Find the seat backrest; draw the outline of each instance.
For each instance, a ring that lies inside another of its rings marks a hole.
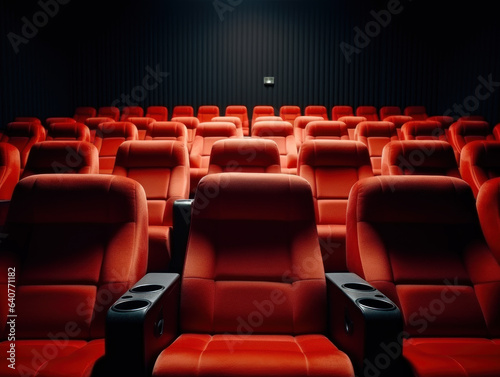
[[[416,120],[405,122],[401,128],[401,133],[404,140],[441,140],[446,141],[447,139],[444,128],[440,122],[436,121],[432,121],[426,120],[422,121]]]
[[[164,106],[148,106],[146,110],[146,114],[145,116],[153,119],[157,121],[167,121],[168,119],[168,108]]]
[[[477,196],[482,185],[489,180],[500,177],[500,141],[491,141],[479,140],[468,143],[464,147],[460,155],[460,169],[461,177],[470,185],[475,196]]]
[[[5,142],[14,146],[18,149],[20,154],[21,170],[25,167],[31,147],[36,143],[44,140],[44,134],[43,127],[40,123],[20,122],[10,122],[7,126],[2,135],[0,142]]]
[[[247,107],[242,105],[230,105],[226,107],[225,111],[225,115],[228,116],[237,116],[242,122],[242,127],[244,136],[249,136],[250,133],[249,128],[249,121]]]
[[[392,141],[385,145],[382,154],[381,171],[382,175],[441,175],[461,178],[458,168],[453,149],[450,144],[444,141],[434,140],[412,140],[410,141]]]
[[[212,122],[229,122],[234,123],[237,129],[237,133],[239,137],[243,137],[244,135],[242,126],[242,122],[240,118],[236,116],[218,116],[211,119]]]
[[[486,244],[481,230],[471,189],[463,180],[451,177],[435,176],[381,176],[358,181],[352,188],[348,203],[347,216],[347,261],[349,270],[359,275],[381,291],[397,304],[403,315],[406,333],[411,337],[465,337],[498,338],[500,334],[500,318],[498,314],[498,292],[500,288],[500,265]]]
[[[26,166],[21,176],[23,178],[37,174],[99,174],[99,158],[97,148],[91,143],[84,141],[77,141],[76,140],[63,142],[57,141],[46,141],[35,144],[31,149]]]
[[[259,325],[250,327],[253,334],[283,334],[294,335],[312,333],[324,333],[326,329],[326,288],[315,222],[314,208],[310,186],[303,178],[282,174],[238,173],[207,174],[200,182],[194,198],[194,205],[183,277],[180,316],[180,332],[207,333],[229,333],[240,334],[247,329],[244,324],[260,305],[273,305],[273,310],[266,313]],[[214,198],[206,201],[206,195],[214,190],[218,193]]]
[[[194,117],[194,107],[190,106],[179,105],[174,107],[172,114],[172,118],[177,117]]]
[[[442,126],[445,131],[449,129],[449,128],[454,122],[455,121],[453,117],[449,116],[439,115],[437,116],[431,116],[426,119],[426,120],[431,121],[436,121],[440,122]]]
[[[281,173],[280,157],[277,145],[274,141],[265,139],[242,138],[240,139],[229,139],[219,140],[214,143],[212,147],[208,171],[208,174],[213,174],[227,172],[271,173]]]
[[[0,200],[10,200],[15,187],[19,180],[20,176],[20,154],[18,149],[13,145],[4,142],[0,142]]]
[[[283,169],[296,169],[297,165],[297,150],[293,127],[290,122],[280,121],[263,121],[261,122],[256,122],[252,128],[252,137],[257,137],[269,139],[276,142],[279,151],[282,171],[287,172]]]
[[[349,140],[348,130],[346,124],[340,121],[313,121],[308,123],[305,129],[305,134],[304,141],[319,139],[332,140]]]
[[[495,140],[491,130],[488,122],[482,121],[458,121],[449,126],[449,136],[450,142],[458,154],[460,154],[463,148],[467,143],[478,140]]]
[[[329,120],[326,107],[321,105],[310,105],[305,108],[305,110],[304,114],[307,116],[311,116],[320,117],[324,119],[325,120]]]
[[[126,121],[131,117],[143,117],[144,115],[144,109],[140,106],[126,106],[125,108],[124,106],[121,112],[120,121]]]
[[[378,114],[376,107],[372,106],[358,106],[356,109],[356,116],[360,116],[364,117],[369,121],[376,121],[380,120]]]
[[[65,141],[74,140],[81,141],[90,142],[90,129],[84,124],[75,122],[73,123],[53,123],[48,126],[46,138],[47,141]]]
[[[392,122],[396,127],[398,136],[400,140],[403,140],[402,127],[406,122],[414,121],[412,120],[414,119],[410,116],[400,115],[391,115],[381,120]]]
[[[386,120],[387,117],[392,116],[402,115],[401,108],[398,106],[382,106],[379,111],[380,116],[380,120]]]
[[[187,147],[187,131],[186,127],[183,123],[172,121],[166,121],[164,122],[155,122],[152,124],[152,128],[150,136],[145,139],[148,140],[167,140],[176,141],[180,142]]]
[[[280,116],[284,121],[288,121],[293,124],[296,118],[302,115],[301,112],[301,108],[298,106],[293,106],[285,105],[280,107]]]
[[[73,117],[76,121],[76,122],[85,123],[86,119],[89,118],[96,117],[97,113],[97,110],[93,107],[77,107],[75,110]]]
[[[404,110],[404,115],[410,116],[415,120],[423,120],[427,119],[428,115],[427,114],[426,107],[424,106],[406,106]]]
[[[205,122],[199,124],[196,130],[196,134],[190,153],[190,168],[208,168],[213,144],[218,140],[233,137],[238,137],[236,127],[233,123],[227,122]]]
[[[481,187],[477,196],[476,203],[479,218],[483,233],[490,249],[498,262],[500,263],[500,178],[493,178],[484,183]]]
[[[205,106],[200,106],[198,109],[197,116],[201,124],[203,122],[208,122],[212,120],[212,118],[217,117],[219,116],[220,112],[219,113],[219,108],[218,106],[210,105],[203,105]]]
[[[183,123],[186,127],[187,131],[187,140],[188,150],[190,151],[196,135],[196,130],[200,123],[197,117],[176,117],[171,119],[173,120],[172,121]]]
[[[254,124],[258,122],[267,121],[283,121],[283,119],[279,116],[260,116],[255,119]]]
[[[307,125],[308,124],[313,121],[320,121],[324,120],[322,117],[318,116],[298,116],[292,124],[294,125],[294,136],[296,141],[297,147],[298,150],[303,142],[304,142],[305,138],[305,129]]]
[[[115,121],[111,118],[107,117],[94,117],[90,118],[86,118],[85,125],[89,128],[90,134],[90,142],[94,144],[95,137],[99,124],[107,122],[113,122]]]
[[[332,119],[330,120],[339,120],[339,118],[346,116],[354,116],[354,111],[352,107],[353,106],[349,106],[337,105],[332,107]]]
[[[258,105],[253,108],[252,117],[252,121],[251,119],[252,127],[258,117],[269,116],[274,116],[275,114],[274,107],[272,106]]]
[[[97,112],[97,117],[108,117],[114,120],[115,121],[119,121],[120,117],[120,110],[118,107],[112,106],[103,106],[105,107],[100,107]]]
[[[338,121],[340,121],[346,124],[348,131],[349,139],[351,140],[355,140],[355,135],[354,137],[356,127],[358,124],[368,120],[364,117],[356,116],[342,116],[338,118]]]
[[[41,120],[37,117],[21,116],[17,116],[16,118],[15,116],[14,122],[24,122],[33,123],[42,124]]]
[[[133,123],[136,127],[138,131],[138,140],[145,140],[150,138],[153,125],[155,121],[155,119],[151,117],[129,117],[127,121]]]
[[[27,177],[19,182],[14,191],[7,219],[8,239],[3,241],[0,256],[0,265],[16,268],[16,340],[27,339],[48,339],[58,334],[64,334],[66,340],[84,340],[104,338],[106,311],[120,296],[145,274],[147,259],[147,206],[143,188],[136,182],[127,178],[98,175],[80,175],[50,174]],[[4,329],[7,316],[7,306],[2,304],[0,317],[4,321],[1,325]],[[68,324],[79,331],[68,331]],[[6,276],[1,281],[5,288],[7,281]]]
[[[52,124],[55,123],[77,123],[77,122],[74,118],[66,117],[50,117],[45,120],[45,124],[47,128]]]
[[[113,170],[114,165],[118,148],[124,141],[131,140],[138,140],[138,134],[136,126],[130,122],[107,122],[99,124],[94,143],[99,153],[99,173],[104,174],[111,174]]]

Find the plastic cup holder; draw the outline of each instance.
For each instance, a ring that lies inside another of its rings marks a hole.
[[[131,295],[126,295],[121,297],[123,299],[129,299],[134,297]]]
[[[360,283],[347,283],[342,285],[343,288],[360,291],[366,291],[364,292],[370,291],[374,291],[375,289],[369,285]]]
[[[367,298],[363,298],[358,300],[358,303],[362,306],[363,306],[367,308],[378,310],[393,310],[395,307],[395,305],[387,301],[378,299]]]
[[[156,284],[144,284],[146,285],[142,285],[134,287],[133,288],[129,290],[134,293],[143,293],[160,291],[160,290],[164,289],[164,286]]]
[[[146,300],[130,300],[128,301],[123,301],[118,303],[113,306],[113,309],[119,311],[123,312],[130,311],[134,311],[143,309],[149,306],[150,302]]]

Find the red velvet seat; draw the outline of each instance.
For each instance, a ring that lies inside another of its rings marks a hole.
[[[145,140],[165,140],[178,141],[187,147],[187,130],[184,124],[179,122],[171,121],[164,122],[156,122],[152,123],[151,131],[150,135]]]
[[[120,121],[125,121],[129,120],[130,117],[143,117],[144,115],[144,109],[140,106],[127,106],[123,108],[121,112]]]
[[[298,106],[293,106],[285,105],[280,107],[280,112],[279,114],[281,118],[285,121],[287,121],[293,124],[296,118],[302,115],[301,112],[301,108]]]
[[[297,146],[297,150],[299,150],[301,145],[305,140],[305,129],[308,124],[309,123],[313,121],[320,121],[325,120],[321,117],[317,116],[300,116],[295,119],[296,120],[292,123],[294,127],[294,135],[296,142]]]
[[[354,183],[361,179],[373,176],[368,150],[364,144],[354,141],[322,140],[304,142],[299,154],[298,175],[306,179],[311,185],[315,206],[316,220],[325,272],[347,271],[345,253],[346,221],[345,216],[350,189]]]
[[[321,117],[325,120],[329,120],[326,107],[321,105],[310,105],[305,108],[304,115],[307,116]]]
[[[500,141],[500,123],[496,125],[495,126],[493,129],[493,133],[492,131],[495,140],[498,141]]]
[[[145,116],[153,119],[157,121],[168,121],[168,108],[164,106],[151,106],[147,107]]]
[[[359,116],[364,117],[369,121],[380,121],[376,107],[372,106],[358,106],[356,109],[356,116]]]
[[[93,107],[85,107],[81,106],[83,107],[77,107],[75,110],[73,117],[76,121],[76,122],[83,123],[89,118],[96,117],[97,113],[97,110]]]
[[[352,107],[353,106],[335,105],[337,106],[333,106],[331,113],[332,113],[332,119],[330,120],[339,120],[339,118],[346,116],[354,116],[354,111]]]
[[[474,141],[467,144],[463,147],[460,157],[460,169],[461,177],[470,185],[475,196],[477,195],[482,185],[489,180],[500,177],[500,142],[496,141],[486,141]]]
[[[95,137],[99,124],[109,122],[113,122],[115,121],[111,118],[107,117],[95,117],[91,118],[87,118],[85,122],[85,125],[89,128],[90,134],[90,142],[94,144],[95,138]]]
[[[5,272],[1,278],[1,298],[0,315],[3,330],[0,345],[1,355],[7,355],[12,343],[6,337],[8,331],[7,314],[8,271],[15,272],[15,338],[15,369],[9,368],[5,357],[0,366],[0,376],[70,376],[79,377],[100,376],[99,364],[104,354],[105,317],[109,307],[146,272],[147,252],[147,209],[144,191],[139,184],[126,178],[100,175],[32,175],[19,182],[14,192],[7,221],[8,237],[1,245],[0,266]]]
[[[185,125],[186,126],[187,136],[187,142],[188,150],[190,153],[196,134],[196,130],[198,126],[200,123],[197,117],[176,117],[171,119],[173,120],[171,121],[179,122]]]
[[[387,120],[384,118],[386,118],[390,116],[397,116],[402,115],[401,108],[398,106],[382,106],[379,110],[380,120]]]
[[[192,106],[187,105],[179,105],[174,107],[172,114],[172,118],[179,117],[194,117],[194,110]]]
[[[404,115],[409,116],[410,116],[415,120],[425,120],[428,118],[427,111],[425,106],[406,106],[404,110]]]
[[[499,312],[500,272],[499,255],[495,255],[487,246],[480,227],[474,199],[471,189],[463,180],[451,177],[409,176],[381,176],[360,181],[353,186],[349,199],[347,213],[347,261],[349,269],[362,277],[385,294],[400,307],[404,320],[403,354],[416,377],[450,377],[495,376],[500,375],[500,319]]]
[[[313,121],[308,123],[305,129],[305,138],[304,142],[307,141],[319,139],[330,140],[349,140],[349,137],[347,127],[345,123],[338,121]]]
[[[452,123],[454,123],[454,118],[450,116],[439,115],[437,116],[431,116],[426,119],[426,120],[431,121],[437,121],[441,123],[442,127],[446,130],[448,130]]]
[[[213,118],[212,117],[211,121],[216,122],[230,122],[234,124],[235,124],[237,130],[237,134],[240,138],[244,136],[244,134],[242,126],[242,122],[240,118],[236,116],[218,116]]]
[[[356,127],[354,138],[358,141],[360,141],[368,147],[373,171],[374,175],[381,175],[381,159],[384,146],[391,141],[399,140],[397,134],[396,126],[392,122],[381,121],[375,122],[365,121],[359,123]]]
[[[401,130],[402,136],[402,140],[438,140],[447,141],[445,131],[441,123],[437,121],[430,121],[428,120],[420,121],[409,121],[403,124]]]
[[[20,154],[18,149],[13,145],[4,142],[0,142],[0,200],[10,200],[14,189],[20,177]]]
[[[458,121],[449,126],[449,141],[455,151],[457,162],[460,163],[460,155],[465,145],[473,141],[480,140],[484,140],[491,141],[495,140],[488,122],[482,121]]]
[[[495,256],[497,260],[500,260],[500,182],[500,178],[492,178],[484,183],[479,190],[476,201],[476,206],[479,218],[485,238],[492,252]],[[500,344],[497,340],[497,344]]]
[[[364,117],[356,116],[340,116],[337,121],[340,121],[346,124],[348,131],[349,139],[351,140],[355,140],[355,130],[358,124],[368,120]]]
[[[281,166],[282,173],[296,174],[297,164],[297,150],[293,127],[289,122],[281,121],[270,122],[264,121],[255,123],[252,128],[252,137],[269,139],[276,142],[280,154]]]
[[[145,191],[148,205],[149,225],[149,249],[148,272],[167,272],[171,258],[171,234],[173,222],[172,210],[174,201],[178,199],[189,199],[189,160],[186,146],[182,142],[162,140],[153,140],[148,142],[134,141],[127,141],[120,145],[117,153],[115,166],[113,170],[113,175],[124,176],[134,179],[141,184]]]
[[[120,110],[118,107],[112,106],[103,106],[98,109],[97,113],[97,117],[107,117],[112,119],[115,121],[119,121],[120,119]]]
[[[204,202],[206,193],[215,190],[218,194],[205,203],[203,210],[193,212],[180,298],[179,335],[156,359],[152,376],[230,376],[234,377],[271,376],[301,377],[306,376],[336,376],[354,377],[354,372],[349,358],[326,337],[327,325],[326,283],[317,238],[310,185],[300,177],[281,174],[224,173],[208,175],[200,183],[194,199],[195,204]]]
[[[385,145],[382,154],[381,171],[382,175],[441,175],[461,178],[459,170],[456,161],[453,149],[450,144],[444,141],[434,140],[413,140],[409,141],[392,141]]]
[[[254,124],[258,122],[280,121],[284,121],[283,120],[280,116],[259,116],[255,119]]]
[[[64,174],[68,173],[77,174],[99,174],[99,158],[97,148],[89,142],[72,140],[63,142],[57,141],[46,141],[34,144],[32,148],[25,168],[21,176],[23,178],[37,174]]]
[[[138,140],[145,140],[150,139],[153,126],[153,124],[156,120],[154,118],[150,117],[129,117],[127,121],[133,123],[136,127],[138,131]]]
[[[243,135],[245,136],[249,136],[250,134],[250,130],[247,107],[242,105],[230,105],[226,107],[225,111],[225,115],[228,116],[237,116],[242,122]]]
[[[137,129],[133,123],[129,122],[107,122],[99,124],[94,143],[99,153],[99,174],[112,174],[117,152],[119,147],[124,141],[131,140],[138,140],[138,134]]]
[[[220,114],[218,106],[210,105],[205,105],[198,108],[197,117],[199,119],[200,123],[207,122],[211,121],[213,117],[218,117]]]
[[[25,167],[31,147],[36,143],[44,140],[44,134],[43,127],[40,123],[18,122],[12,122],[7,125],[0,139],[0,142],[8,143],[14,146],[18,149],[20,154],[21,172]]]
[[[252,115],[251,123],[253,128],[253,125],[256,121],[258,117],[269,116],[275,116],[275,112],[273,106],[258,105],[253,108]]]
[[[90,131],[88,127],[84,124],[75,122],[73,123],[56,123],[49,124],[47,131],[46,140],[49,141],[68,141],[72,140],[90,142]]]
[[[208,174],[212,174],[226,172],[281,173],[280,158],[279,152],[276,143],[272,140],[248,138],[240,139],[227,139],[216,141],[212,147],[208,171]]]
[[[413,121],[413,118],[409,116],[401,115],[393,115],[387,117],[381,120],[392,122],[396,127],[398,136],[400,140],[403,140],[402,130],[402,126],[407,122]]]
[[[78,122],[74,119],[69,117],[50,117],[45,120],[45,124],[47,128],[52,124],[57,123],[76,123]]]

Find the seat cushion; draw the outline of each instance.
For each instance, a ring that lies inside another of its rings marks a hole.
[[[204,334],[183,334],[169,347],[162,352],[156,362],[153,372],[153,376],[209,376],[213,377],[266,376],[302,377],[307,376],[355,376],[348,356],[340,351],[323,335],[304,335],[300,336],[272,335],[248,335],[253,332],[251,324],[244,322],[241,326],[241,335],[222,334],[213,336]]]
[[[319,240],[322,256],[325,272],[336,272],[347,271],[346,260],[346,250],[345,246],[346,238],[346,226],[342,224],[318,224],[317,228]]]
[[[170,244],[170,238],[171,226],[156,226],[150,225],[148,230],[149,242],[148,272],[166,272],[168,268],[171,259]]]
[[[492,377],[497,376],[500,369],[500,343],[498,339],[494,340],[479,338],[412,338],[404,342],[403,351],[406,358],[410,363],[416,377],[430,376],[435,377]]]
[[[104,340],[100,339],[89,342],[76,340],[69,340],[67,335],[62,332],[53,334],[53,340],[16,340],[15,345],[15,369],[9,368],[9,362],[2,362],[0,369],[0,375],[6,377],[10,376],[41,377],[55,376],[78,377],[86,377],[90,376],[93,370],[95,362],[104,355]],[[0,342],[0,351],[2,355],[8,355],[10,345],[9,341]],[[68,330],[71,332],[78,332],[78,326],[73,327],[68,322]]]

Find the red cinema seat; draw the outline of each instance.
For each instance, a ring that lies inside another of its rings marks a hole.
[[[296,118],[302,115],[301,112],[301,108],[298,106],[290,106],[286,105],[280,107],[280,112],[279,114],[281,118],[285,121],[289,121],[293,125]]]
[[[354,111],[352,107],[353,106],[349,106],[337,105],[333,107],[331,112],[332,114],[332,119],[330,119],[335,121],[340,119],[339,118],[346,116],[354,116]]]
[[[236,125],[237,133],[239,137],[243,137],[244,135],[242,126],[242,122],[240,118],[235,116],[234,117],[230,116],[217,116],[219,117],[215,117],[210,121],[217,122],[230,122]]]
[[[253,124],[264,121],[264,122],[269,121],[283,121],[283,119],[279,116],[260,116],[256,118]]]
[[[26,117],[20,116],[22,117],[15,117],[14,122],[24,122],[33,123],[42,124],[41,120],[39,118],[35,117]]]
[[[185,125],[186,126],[187,134],[187,142],[188,150],[190,153],[196,134],[196,130],[198,126],[200,123],[197,117],[176,117],[171,119],[173,120],[171,121],[179,122]]]
[[[265,139],[244,138],[240,139],[227,139],[216,141],[212,147],[208,171],[208,174],[213,174],[227,172],[271,173],[281,173],[280,157],[277,145],[274,141]]]
[[[434,140],[412,140],[410,141],[392,141],[385,145],[382,154],[381,171],[382,175],[441,175],[461,178],[456,161],[453,149],[450,144],[444,141]]]
[[[500,142],[496,141],[488,141],[481,140],[471,142],[465,145],[460,156],[460,169],[461,177],[470,185],[475,196],[477,195],[482,185],[489,180],[500,177]]]
[[[441,123],[437,121],[432,121],[426,120],[422,121],[414,120],[404,123],[401,129],[402,140],[438,140],[447,141],[445,131]]]
[[[355,130],[358,124],[367,120],[365,117],[353,116],[342,116],[338,118],[338,121],[340,121],[346,124],[348,131],[349,139],[351,140],[355,140]]]
[[[109,307],[138,280],[145,274],[147,259],[147,205],[143,188],[134,181],[119,176],[50,174],[27,177],[18,183],[13,195],[7,221],[8,239],[1,243],[0,266],[6,271],[1,278],[1,299],[0,315],[4,328],[9,318],[7,305],[9,277],[15,277],[15,366],[13,371],[5,360],[0,364],[0,376],[49,376],[97,377],[103,375],[100,368],[105,351],[105,318]],[[7,356],[12,342],[2,335],[0,352]]]
[[[327,330],[327,297],[326,284],[316,232],[313,201],[309,184],[303,178],[281,174],[241,173],[208,174],[200,183],[193,204],[207,202],[200,211],[193,211],[189,241],[181,284],[178,335],[172,334],[172,342],[160,353],[155,362],[152,375],[156,377],[171,376],[279,376],[296,377],[311,376],[354,377],[354,371],[348,356],[337,348],[325,335]],[[206,201],[206,195],[213,190],[218,193]],[[307,268],[297,269],[307,263]],[[265,316],[260,310],[265,307]]]
[[[164,106],[151,106],[147,107],[145,116],[151,118],[152,118],[157,121],[167,121],[168,119],[168,108]]]
[[[325,120],[329,120],[326,107],[321,105],[310,105],[305,108],[304,115],[307,116],[321,117]]]
[[[20,154],[18,149],[13,145],[4,142],[0,142],[0,200],[5,201],[3,200],[9,201],[10,200],[14,189],[20,178]],[[2,220],[4,220],[4,216],[2,216]]]
[[[495,140],[488,122],[482,121],[457,121],[450,126],[449,131],[449,141],[453,148],[454,148],[458,164],[460,161],[460,155],[462,150],[467,143],[478,140],[483,140],[490,141]]]
[[[398,136],[400,140],[403,140],[402,127],[404,124],[408,122],[413,121],[413,118],[409,116],[401,115],[391,115],[381,120],[391,122],[396,126]]]
[[[189,199],[189,159],[186,146],[182,142],[163,140],[153,140],[148,142],[136,141],[127,141],[121,144],[118,150],[113,175],[129,177],[140,183],[144,189],[147,197],[149,221],[149,249],[148,272],[164,272],[168,270],[171,258],[171,234],[173,222],[172,210],[174,201],[178,199]]]
[[[57,123],[74,123],[78,122],[74,119],[69,117],[51,117],[46,119],[45,124],[47,128],[52,124]]]
[[[138,140],[138,134],[137,129],[133,123],[129,122],[108,122],[99,124],[94,143],[99,153],[99,174],[111,174],[113,171],[117,152],[119,147],[124,141],[131,140]]]
[[[464,115],[459,118],[460,121],[486,121],[486,119],[484,116],[480,115]]]
[[[77,122],[81,123],[85,123],[87,119],[88,118],[92,118],[97,116],[97,110],[93,107],[77,107],[74,112],[73,119]]]
[[[426,108],[425,106],[407,106],[404,110],[404,115],[409,116],[410,116],[415,120],[426,120],[428,117],[427,113]]]
[[[281,166],[282,173],[296,174],[297,164],[297,150],[293,126],[288,122],[283,121],[267,122],[256,122],[252,128],[252,137],[269,139],[276,142],[280,154]]]
[[[85,125],[89,128],[90,136],[90,142],[94,144],[95,137],[99,124],[109,122],[113,122],[115,121],[111,118],[105,117],[92,117],[94,118],[89,118],[85,121]]]
[[[295,119],[296,120],[292,123],[294,127],[294,135],[296,142],[297,146],[297,150],[299,150],[301,145],[305,140],[305,131],[306,127],[310,122],[315,121],[320,121],[325,120],[321,117],[315,116],[300,116]]]
[[[384,121],[365,121],[358,124],[355,131],[355,140],[360,141],[368,147],[373,171],[374,175],[381,175],[381,159],[384,146],[391,141],[399,140],[397,134],[396,128],[393,123]]]
[[[500,289],[500,255],[493,253],[485,242],[478,219],[475,200],[469,185],[461,179],[439,176],[380,176],[359,181],[352,188],[348,203],[347,216],[347,262],[349,270],[363,278],[384,293],[400,308],[404,321],[404,335],[401,339],[403,354],[415,377],[460,377],[500,375],[500,322],[498,293]]]
[[[220,113],[219,110],[218,106],[208,105],[204,105],[206,106],[201,106],[198,108],[197,117],[199,119],[200,123],[207,122],[211,121],[213,117],[218,117]]]
[[[127,106],[123,108],[121,112],[120,121],[128,121],[130,117],[143,117],[144,115],[144,109],[140,106]]]
[[[14,146],[18,149],[20,154],[21,173],[26,164],[31,147],[36,143],[44,140],[44,134],[43,127],[40,123],[18,122],[10,122],[7,126],[2,135],[0,142],[8,143]]]
[[[449,116],[431,116],[426,119],[426,120],[431,121],[437,121],[441,123],[442,127],[446,130],[448,130],[452,123],[454,123],[454,118]]]
[[[379,111],[380,119],[381,120],[387,120],[384,118],[386,118],[390,116],[397,116],[402,115],[401,108],[398,106],[382,106]]]
[[[136,127],[138,131],[138,140],[145,140],[150,138],[153,125],[155,121],[155,119],[150,117],[129,117],[127,121],[133,123]]]
[[[260,105],[253,107],[252,118],[252,126],[256,121],[258,117],[271,116],[275,116],[275,112],[273,106],[269,106]]]
[[[85,125],[81,123],[73,122],[75,123],[53,123],[48,126],[46,138],[47,141],[65,141],[74,140],[81,141],[90,142],[90,132],[89,128]]]
[[[194,107],[190,106],[179,105],[174,107],[172,114],[172,118],[177,117],[194,117]]]
[[[380,121],[377,111],[376,107],[372,106],[360,106],[356,108],[356,116],[359,116],[364,117],[369,121]]]
[[[164,122],[153,122],[150,136],[145,139],[148,140],[165,140],[176,141],[180,142],[187,147],[187,131],[185,126],[183,123],[172,121],[168,121]]]
[[[484,183],[481,187],[477,196],[476,203],[477,210],[483,233],[491,251],[497,260],[500,260],[500,207],[499,203],[500,195],[500,178],[493,178]]]
[[[500,141],[500,123],[496,125],[495,126],[493,129],[493,136],[495,140]]]
[[[249,136],[250,134],[250,129],[248,115],[247,107],[246,106],[238,105],[230,105],[226,107],[225,112],[225,116],[235,116],[239,118],[242,122],[243,135],[245,136]]]
[[[33,175],[40,174],[99,174],[99,158],[97,149],[93,144],[83,141],[67,141],[63,142],[57,141],[46,141],[35,144],[31,149],[26,166],[21,176],[23,178]]]
[[[312,140],[322,139],[325,140],[349,140],[349,137],[347,127],[345,123],[338,121],[313,121],[308,124],[305,129],[305,138],[304,142]]]
[[[119,108],[112,106],[108,106],[110,107],[100,107],[97,112],[97,117],[107,117],[112,119],[115,121],[119,121],[120,117],[120,112]]]
[[[354,183],[361,179],[373,176],[368,150],[365,145],[356,141],[317,140],[304,142],[299,154],[298,175],[304,178],[310,183],[315,205],[316,221],[325,272],[347,271],[345,246],[346,234],[346,220],[345,216],[350,189]]]
[[[207,122],[203,123],[200,123],[196,130],[196,134],[190,153],[190,189],[191,193],[194,193],[201,178],[207,174],[208,170],[211,152],[213,144],[218,140],[229,138],[234,138],[238,137],[236,127],[233,123],[227,122]]]

